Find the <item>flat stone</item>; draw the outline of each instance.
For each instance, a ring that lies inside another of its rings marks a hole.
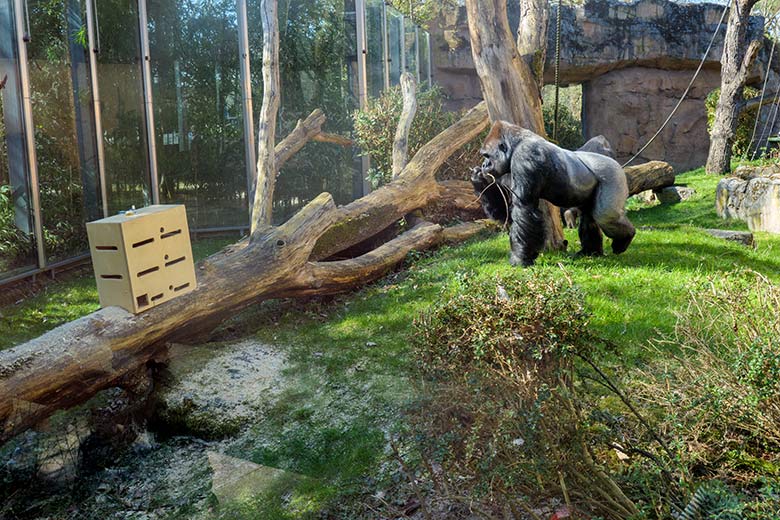
[[[774,174],[767,176],[754,176],[750,171],[741,169],[739,173],[743,178],[732,177],[720,180],[716,190],[716,211],[721,218],[745,221],[751,231],[764,231],[774,233],[780,233],[780,175]]]
[[[755,247],[755,242],[753,234],[749,232],[739,231],[733,231],[714,229],[705,229],[704,231],[711,236],[722,239],[739,243],[749,247]]]
[[[212,492],[221,504],[245,501],[269,491],[280,492],[290,491],[297,483],[306,478],[300,475],[211,451],[206,453],[213,473],[212,478]]]
[[[647,204],[651,204],[657,202],[657,197],[653,190],[646,190],[639,193],[633,196],[633,197],[639,201]]]
[[[663,204],[671,204],[688,200],[697,192],[692,188],[677,186],[669,186],[656,191],[655,194],[660,202]]]

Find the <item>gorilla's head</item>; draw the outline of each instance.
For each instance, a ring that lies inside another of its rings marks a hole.
[[[513,146],[512,137],[516,132],[507,132],[508,127],[514,127],[514,125],[501,121],[497,121],[492,127],[484,142],[480,152],[483,157],[482,172],[490,172],[497,176],[504,175],[510,171]]]

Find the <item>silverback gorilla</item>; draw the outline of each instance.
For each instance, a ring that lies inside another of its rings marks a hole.
[[[582,248],[578,255],[603,255],[602,232],[612,239],[612,250],[617,255],[627,249],[635,234],[635,229],[626,217],[624,208],[628,193],[627,182],[621,166],[612,158],[596,153],[562,149],[527,129],[499,120],[492,127],[480,151],[484,158],[482,167],[472,170],[472,183],[476,193],[480,195],[483,207],[489,217],[510,224],[511,265],[531,266],[544,245],[544,222],[538,206],[539,199],[544,199],[560,207],[576,207],[582,210],[578,230]]]

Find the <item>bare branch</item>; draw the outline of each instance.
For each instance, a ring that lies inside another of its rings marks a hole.
[[[275,161],[276,120],[280,101],[279,52],[279,38],[276,0],[261,0],[261,17],[263,33],[263,100],[259,118],[259,126],[257,135],[258,143],[257,181],[253,201],[250,241],[254,241],[257,234],[262,228],[270,226],[272,221],[272,205],[277,171]]]
[[[416,89],[417,85],[415,77],[406,71],[400,78],[401,87],[403,98],[403,106],[395,136],[392,154],[392,178],[394,179],[398,177],[406,166],[408,159],[408,139],[412,124],[416,113],[417,107]]]

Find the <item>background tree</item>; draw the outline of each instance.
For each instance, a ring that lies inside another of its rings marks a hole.
[[[711,132],[711,139],[706,168],[706,173],[721,174],[729,172],[732,153],[732,145],[738,121],[738,105],[743,97],[743,92],[750,68],[761,45],[761,40],[748,41],[748,33],[750,13],[759,0],[734,0],[730,11],[721,60],[721,88]]]
[[[542,82],[523,57],[528,55],[532,64],[540,54],[543,64],[546,35],[546,21],[549,16],[545,0],[523,0],[517,43],[513,39],[508,21],[506,0],[466,0],[466,5],[472,53],[491,121],[505,120],[527,128],[542,136],[546,136],[542,114],[540,87]],[[562,227],[557,208],[545,201],[540,206],[544,214],[545,226],[545,248],[554,250],[565,249]]]

